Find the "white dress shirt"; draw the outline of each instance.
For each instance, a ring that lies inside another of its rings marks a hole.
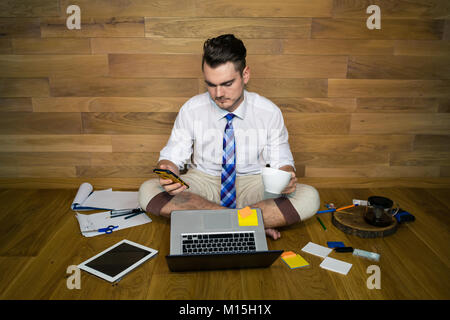
[[[288,141],[288,134],[281,111],[276,105],[269,100],[257,94],[244,90],[244,100],[234,112],[235,116],[232,122],[235,137],[236,153],[236,175],[260,174],[263,167],[269,164],[273,168],[277,169],[288,164],[295,168],[293,158]],[[227,122],[225,117],[229,112],[218,107],[207,92],[190,98],[181,108],[176,119],[167,145],[161,150],[159,160],[169,160],[176,164],[181,170],[186,164],[210,175],[220,176],[222,171],[223,141],[224,130]]]

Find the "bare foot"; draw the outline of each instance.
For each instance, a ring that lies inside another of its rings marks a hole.
[[[265,231],[266,235],[271,237],[272,239],[276,240],[280,238],[281,237],[281,233],[277,230],[273,228],[269,228],[265,229]]]

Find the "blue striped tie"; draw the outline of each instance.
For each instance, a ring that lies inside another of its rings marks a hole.
[[[236,190],[235,186],[236,174],[235,141],[234,134],[234,130],[232,125],[232,121],[235,115],[231,113],[226,115],[227,123],[224,133],[223,142],[223,158],[222,163],[221,186],[221,205],[230,208],[236,208]]]

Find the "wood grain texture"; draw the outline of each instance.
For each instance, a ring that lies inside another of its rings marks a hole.
[[[312,185],[318,188],[353,188],[357,189],[370,188],[429,188],[433,189],[450,187],[450,177],[442,176],[442,170],[449,167],[441,167],[441,177],[377,177],[299,177],[298,181],[305,184]],[[76,189],[84,182],[86,182],[86,178],[52,178],[41,177],[37,178],[0,178],[0,184],[1,188],[21,189]],[[138,190],[141,184],[149,179],[146,178],[113,178],[104,177],[100,178],[92,178],[88,180],[97,188],[109,189],[113,185],[116,190]]]
[[[358,134],[432,134],[447,134],[450,126],[450,114],[396,114],[388,113],[386,114],[353,114],[352,119],[350,132]]]
[[[41,35],[40,22],[40,18],[4,18],[0,17],[0,34],[3,39],[5,37],[8,38],[18,37],[23,38],[39,38]]]
[[[196,95],[198,92],[198,83],[196,79],[157,79],[119,78],[111,78],[105,77],[101,78],[93,77],[78,77],[76,78],[60,78],[56,79],[50,78],[50,87],[52,96],[65,96],[84,97],[88,96],[139,97],[183,97]]]
[[[407,55],[416,56],[441,56],[448,57],[450,54],[450,41],[417,41],[413,40],[407,41],[401,41],[397,40],[399,41],[395,41],[394,50],[394,54],[403,56]]]
[[[291,150],[295,152],[344,152],[362,152],[367,153],[401,151],[411,151],[414,139],[414,135],[387,135],[381,134],[377,135],[373,134],[367,135],[358,135],[354,134],[348,135],[320,135],[316,134],[312,135],[305,134],[303,135],[290,135],[290,142]]]
[[[333,0],[318,0],[313,3],[307,0],[287,0],[281,3],[276,0],[269,0],[262,2],[255,0],[251,0],[244,2],[238,2],[231,0],[214,1],[198,0],[179,1],[175,0],[130,0],[125,2],[121,1],[112,2],[105,0],[96,1],[80,0],[77,3],[86,10],[86,16],[100,17],[112,17],[120,15],[129,16],[164,17],[263,17],[271,16],[280,17],[330,17],[333,3]],[[61,7],[64,8],[73,3],[68,0],[61,0]]]
[[[50,89],[49,88],[49,83],[48,79],[44,78],[32,79],[23,79],[25,78],[16,79],[0,78],[0,96],[3,97],[48,97]]]
[[[323,79],[282,79],[266,78],[264,79],[253,79],[247,86],[248,90],[257,92],[262,95],[268,97],[305,97],[318,98],[327,96],[327,80]]]
[[[350,115],[344,114],[338,114],[328,113],[324,114],[312,113],[313,114],[306,113],[301,114],[293,114],[285,120],[286,127],[291,134],[348,134],[350,126]]]
[[[338,0],[333,2],[333,17],[338,18],[350,18],[359,19],[365,16],[369,16],[366,12],[366,8],[370,5],[378,5],[382,13],[382,17],[388,19],[396,18],[399,19],[406,18],[404,19],[416,18],[431,19],[448,18],[450,15],[450,7],[448,1],[442,0],[431,0],[427,1],[415,0],[412,1],[408,0],[385,1],[381,0],[376,1],[356,0]]]
[[[84,39],[68,38],[64,39],[58,38],[14,38],[12,41],[12,49],[14,53],[19,55],[52,54],[65,54],[69,55],[80,54],[90,54],[91,52],[89,39]]]
[[[31,98],[0,98],[0,112],[31,112],[32,110],[32,102]]]
[[[81,118],[79,113],[40,113],[42,114],[23,112],[7,112],[0,114],[0,134],[21,134],[28,135],[37,134],[35,135],[44,134],[81,134]]]
[[[275,97],[271,99],[282,111],[286,118],[290,116],[290,114],[284,114],[287,113],[321,113],[325,112],[336,113],[350,113],[355,112],[356,106],[356,99],[348,98],[300,98],[296,97],[288,98],[283,98]]]
[[[164,256],[169,253],[170,220],[151,215],[152,223],[118,231],[108,236],[85,238],[80,235],[78,224],[67,204],[73,200],[77,189],[57,190],[0,190],[0,201],[6,205],[1,218],[0,264],[5,273],[1,273],[0,295],[2,299],[103,299],[107,300],[128,299],[339,299],[448,299],[449,285],[445,280],[450,265],[448,244],[449,236],[447,231],[450,221],[448,217],[441,214],[449,209],[446,199],[450,188],[427,189],[423,188],[378,188],[368,187],[363,189],[319,188],[320,197],[326,202],[333,202],[339,206],[346,205],[351,198],[365,199],[374,194],[395,199],[401,207],[415,215],[416,221],[399,227],[396,233],[388,237],[376,239],[364,239],[343,233],[332,225],[330,214],[323,214],[322,219],[327,228],[325,233],[315,219],[310,219],[281,230],[282,236],[278,241],[268,240],[268,249],[301,252],[301,248],[310,241],[322,245],[331,240],[342,241],[347,245],[379,253],[382,257],[377,264],[381,270],[381,290],[369,290],[365,284],[368,276],[366,269],[374,262],[333,252],[329,256],[353,264],[347,277],[319,268],[322,259],[305,253],[301,254],[311,265],[307,268],[291,270],[279,259],[269,268],[177,273],[169,272]],[[159,254],[122,279],[119,285],[113,287],[107,282],[83,272],[81,276],[81,290],[68,290],[64,277],[42,276],[42,268],[49,275],[66,275],[67,266],[80,263],[124,238],[157,249]],[[426,260],[431,269],[424,269],[415,262],[421,257]],[[45,218],[51,214],[54,222],[49,226]]]
[[[166,144],[170,136],[169,134],[165,135],[155,134],[151,135],[143,134],[138,135],[115,135],[111,136],[112,152],[159,152]]]
[[[419,134],[415,136],[413,146],[413,150],[422,151],[439,151],[443,150],[446,151],[450,150],[450,135],[446,134],[442,135],[425,135]]]
[[[0,7],[1,17],[31,17],[54,16],[59,16],[59,5],[57,1],[53,0],[42,0],[38,1],[30,0],[23,0],[19,1],[9,0],[5,0],[0,3]]]
[[[147,53],[154,54],[202,54],[204,38],[90,38],[91,44],[91,49],[93,54],[108,53],[128,53],[143,54]],[[279,39],[242,39],[245,43],[248,54],[280,54],[282,49],[282,41]]]
[[[426,57],[400,56],[349,56],[347,78],[352,79],[450,79],[450,57]]]
[[[189,98],[187,97],[50,97],[46,98],[32,98],[32,108],[34,112],[178,112],[180,108]],[[11,99],[21,99],[19,98],[10,98],[2,103],[0,98],[0,105],[14,104],[18,104],[19,102],[14,103]]]
[[[202,59],[200,55],[175,55],[121,54],[109,54],[109,75],[113,77],[153,78],[151,77],[162,78],[198,78],[202,77],[201,64]]]
[[[103,113],[82,113],[83,133],[92,134],[170,134],[174,122],[176,117],[176,113],[155,113],[151,112],[145,113]]]
[[[333,166],[337,167],[348,166],[357,166],[362,163],[368,166],[385,165],[389,165],[389,154],[380,152],[375,153],[349,152],[344,152],[323,152],[319,153],[313,152],[295,152],[293,153],[295,164],[315,167],[329,167]]]
[[[33,134],[29,135],[0,135],[0,147],[1,152],[84,152],[112,152],[111,136],[105,135],[89,135],[85,134],[67,135],[36,135]]]
[[[441,20],[400,19],[384,19],[381,29],[369,30],[366,26],[366,19],[345,19],[313,18],[311,30],[311,38],[316,39],[352,39],[391,40],[438,40],[442,39],[445,21]]]
[[[412,97],[441,97],[445,98],[449,96],[450,88],[450,81],[446,80],[395,80],[373,79],[328,79],[328,96],[331,97]]]
[[[255,18],[251,19],[243,18],[224,18],[220,19],[210,18],[155,18],[145,17],[145,37],[161,37],[176,38],[180,37],[191,38],[202,38],[206,39],[218,35],[226,33],[232,33],[241,38],[309,38],[311,27],[311,18]]]
[[[8,54],[12,53],[12,50],[11,39],[5,38],[1,38],[0,41],[0,54]]]
[[[109,37],[144,37],[144,20],[142,16],[134,17],[120,16],[116,17],[106,18],[82,18],[80,24],[82,27],[78,31],[77,29],[69,30],[66,26],[66,18],[43,18],[40,25],[41,35],[44,38],[72,38]]]
[[[348,167],[338,167],[320,168],[307,166],[305,172],[305,177],[363,177],[372,178],[379,177],[383,178],[404,177],[439,177],[440,173],[439,166],[366,166],[355,166]]]
[[[393,54],[395,46],[395,42],[391,40],[352,40],[342,39],[338,40],[332,39],[283,39],[282,42],[284,54],[294,54],[317,55],[388,55]],[[402,52],[402,50],[400,49],[397,51]]]
[[[81,182],[93,180],[107,188],[115,185],[135,188],[152,174],[149,169],[168,140],[175,117],[183,104],[191,97],[206,91],[200,64],[205,40],[223,33],[233,33],[245,43],[251,75],[246,89],[266,97],[280,107],[289,132],[289,141],[300,178],[313,185],[362,187],[387,186],[407,186],[438,187],[448,183],[450,121],[450,3],[446,0],[284,0],[213,1],[205,0],[80,0],[74,3],[69,0],[4,0],[0,5],[0,184],[17,187],[77,187]],[[76,3],[81,9],[81,30],[68,30],[66,7]],[[381,9],[381,30],[368,30],[366,7],[376,3]],[[230,287],[221,297],[244,297],[249,291],[262,298],[256,290],[240,291]],[[352,297],[352,292],[332,291],[331,297]],[[307,286],[328,290],[314,278]],[[167,293],[182,297],[190,294],[190,289]],[[169,278],[156,276],[153,280],[163,285]],[[282,291],[290,294],[296,289],[289,285]],[[235,281],[251,281],[239,274]],[[169,280],[183,285],[183,278]],[[266,284],[268,290],[274,289],[274,285]],[[276,281],[287,281],[283,276]]]
[[[411,113],[429,113],[438,112],[439,100],[434,98],[357,98],[356,101],[357,105],[356,112],[367,113],[380,113],[402,112]]]
[[[4,77],[27,78],[52,77],[89,76],[105,76],[108,72],[108,59],[106,55],[0,55],[0,66]]]
[[[347,73],[347,58],[339,56],[316,56],[294,55],[254,55],[247,58],[248,64],[256,66],[251,69],[252,76],[256,78],[267,78],[271,77],[282,78],[345,78]]]

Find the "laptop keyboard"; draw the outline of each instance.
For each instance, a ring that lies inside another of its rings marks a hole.
[[[181,235],[182,241],[182,250],[183,254],[190,254],[195,255],[211,253],[231,253],[252,252],[256,251],[254,232],[238,232],[234,233],[195,233],[183,234]]]

